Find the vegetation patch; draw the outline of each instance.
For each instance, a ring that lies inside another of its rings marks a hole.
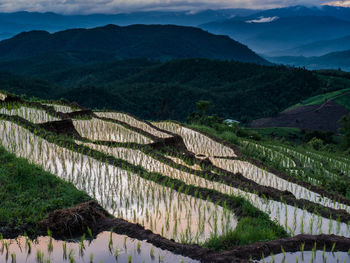
[[[45,171],[38,166],[31,164],[26,160],[22,158],[18,158],[4,150],[4,148],[0,147],[0,227],[10,226],[15,227],[25,224],[35,224],[47,217],[49,212],[59,209],[70,207],[92,199],[86,193],[77,190],[73,184],[64,181],[56,176]]]
[[[259,216],[257,217],[246,217],[241,219],[238,224],[236,228],[221,236],[217,237],[213,237],[206,241],[203,246],[216,251],[221,251],[228,250],[234,246],[239,246],[251,244],[261,241],[268,241],[275,240],[281,237],[287,237],[286,233],[281,229],[277,229],[272,223],[268,221],[268,218]]]

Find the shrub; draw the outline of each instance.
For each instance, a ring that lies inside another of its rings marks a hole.
[[[309,146],[318,151],[322,149],[323,147],[323,140],[322,140],[318,138],[315,137],[311,139],[308,143]]]

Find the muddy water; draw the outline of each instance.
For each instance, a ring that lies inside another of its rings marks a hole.
[[[200,133],[175,123],[169,122],[154,122],[152,124],[161,129],[178,134],[182,137],[187,149],[197,155],[202,155],[208,157],[218,156],[223,157],[237,157],[237,156],[232,149],[223,145]]]
[[[0,263],[13,262],[12,254],[16,254],[16,262],[19,263],[25,262],[30,263],[38,263],[38,251],[43,255],[43,262],[49,262],[53,263],[60,262],[70,262],[73,257],[75,263],[99,262],[108,263],[116,262],[123,263],[131,262],[136,263],[148,262],[153,263],[161,261],[170,263],[177,262],[181,262],[194,263],[199,261],[188,258],[157,248],[146,242],[133,239],[113,233],[112,236],[112,243],[110,243],[110,232],[103,232],[95,239],[91,241],[83,241],[84,249],[81,248],[81,243],[77,241],[75,242],[65,242],[52,239],[52,247],[49,246],[50,242],[50,237],[40,237],[34,241],[30,241],[31,245],[30,250],[25,237],[21,237],[11,240],[4,240],[0,245]],[[5,241],[8,245],[8,252],[5,246]],[[132,260],[128,261],[131,256]],[[66,249],[63,248],[66,244]],[[91,256],[93,260],[91,261]]]
[[[129,143],[148,144],[154,142],[150,138],[128,129],[121,125],[115,123],[102,120],[95,118],[91,120],[73,120],[74,127],[81,136],[89,139],[95,141],[111,141],[125,143]]]
[[[1,143],[10,151],[41,166],[46,170],[57,175],[63,179],[70,181],[79,189],[84,190],[97,200],[107,210],[116,216],[135,223],[140,223],[147,228],[168,238],[173,238],[178,241],[185,240],[189,242],[202,242],[215,232],[219,234],[236,227],[237,221],[231,212],[210,202],[194,198],[143,179],[138,176],[120,168],[103,163],[89,157],[48,142],[31,133],[27,130],[12,123],[3,121],[0,126]],[[257,195],[227,186],[220,191],[228,192],[235,195],[239,195],[249,200],[254,206],[268,214],[272,220],[277,220],[290,234],[308,233],[318,234],[323,233],[350,236],[350,226],[346,224],[324,218],[285,204],[271,200],[265,200]],[[208,189],[214,186],[208,185]]]
[[[116,112],[95,112],[96,115],[100,117],[112,119],[124,122],[132,126],[140,129],[151,134],[160,138],[168,138],[172,136],[164,132],[162,132],[142,121],[140,121],[129,115],[124,113]]]
[[[65,180],[71,182],[79,189],[85,191],[96,200],[109,212],[117,217],[122,218],[134,223],[139,223],[149,229],[167,238],[172,238],[178,241],[189,242],[203,242],[213,234],[220,235],[237,226],[237,220],[234,214],[225,208],[210,202],[181,193],[142,178],[125,170],[96,160],[87,156],[50,143],[14,123],[2,121],[0,127],[1,142],[5,148],[19,156],[23,157]]]
[[[20,108],[16,109],[12,109],[0,108],[0,114],[4,114],[12,116],[18,116],[23,118],[31,122],[36,124],[53,121],[57,121],[61,119],[50,115],[45,111],[34,108],[24,107],[26,106],[21,106]]]
[[[329,263],[346,263],[350,262],[350,255],[345,252],[333,252],[335,253],[330,252],[316,251],[315,252],[309,251],[300,252],[288,253],[283,254],[283,253],[272,256],[267,257],[259,261],[261,263],[289,263],[295,262],[302,263]]]
[[[42,105],[51,106],[56,110],[54,111],[65,113],[69,113],[74,112],[74,109],[72,107],[64,105],[54,104],[47,103],[43,103],[44,104]]]
[[[241,173],[245,177],[261,185],[266,186],[272,187],[279,190],[284,191],[288,191],[292,193],[297,199],[305,199],[315,203],[320,204],[327,207],[335,209],[341,209],[345,210],[350,214],[350,206],[332,200],[328,198],[309,190],[306,188],[294,183],[288,181],[281,178],[274,174],[264,170],[250,163],[245,161],[235,160],[231,160],[216,158],[210,158],[210,160],[215,166],[233,173]]]

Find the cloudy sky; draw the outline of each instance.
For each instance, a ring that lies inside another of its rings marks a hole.
[[[151,10],[191,10],[195,11],[209,8],[213,9],[228,8],[270,8],[294,5],[320,5],[326,1],[324,0],[240,0],[0,0],[0,12],[27,11],[35,11],[44,12],[48,11],[67,14],[78,13],[115,13],[128,11]],[[341,4],[343,1],[336,1]]]

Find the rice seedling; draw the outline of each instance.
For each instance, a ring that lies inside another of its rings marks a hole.
[[[48,252],[52,252],[53,250],[52,236],[52,232],[48,229],[47,233],[48,233],[49,240],[48,247]]]
[[[23,118],[33,123],[43,123],[51,121],[56,121],[60,120],[60,118],[52,116],[45,111],[43,110],[37,109],[19,105],[5,105],[7,106],[2,105],[1,107],[0,105],[0,114],[4,114],[14,116],[18,116]]]
[[[332,246],[331,251],[333,254],[336,244],[337,243],[333,243]]]
[[[11,263],[16,263],[16,255],[17,254],[13,253],[11,255]]]
[[[76,129],[81,136],[89,139],[93,141],[112,141],[125,143],[129,143],[148,144],[154,142],[150,138],[128,129],[121,125],[111,122],[102,120],[100,119],[94,118],[91,120],[74,120],[73,123]]]
[[[84,245],[85,239],[85,235],[84,233],[80,240],[79,245],[79,250],[81,255],[83,255],[85,248],[85,243]]]
[[[135,127],[151,134],[160,138],[169,138],[172,136],[167,133],[160,131],[156,129],[150,125],[131,116],[125,113],[115,112],[95,112],[96,115],[103,118],[107,118],[116,120],[127,123],[131,126]]]
[[[236,155],[232,149],[214,141],[207,136],[195,131],[172,122],[154,122],[153,125],[164,130],[180,135],[183,139],[186,146],[188,150],[194,153],[199,157],[202,155],[209,157],[211,156],[236,157]]]
[[[67,243],[65,242],[62,243],[63,255],[63,259],[67,259]]]
[[[141,251],[141,242],[138,242],[137,245],[137,251],[140,255]]]
[[[74,255],[74,250],[72,249],[70,249],[68,254],[68,258],[70,262],[70,263],[74,263],[75,262]]]
[[[43,263],[44,259],[44,253],[39,250],[37,250],[36,255],[36,257],[37,263]]]
[[[338,200],[334,200],[298,184],[251,163],[239,159],[233,149],[201,133],[172,122],[162,122],[153,124],[158,128],[123,113],[105,112],[95,114],[101,118],[73,120],[75,128],[84,139],[80,141],[70,142],[42,135],[43,131],[30,129],[13,121],[0,119],[0,142],[7,150],[27,159],[31,162],[41,166],[46,170],[71,183],[80,190],[84,191],[99,202],[110,214],[142,225],[146,228],[167,238],[171,238],[179,242],[201,244],[209,238],[216,238],[235,229],[239,219],[225,201],[216,202],[217,198],[211,198],[213,193],[225,197],[227,202],[232,197],[240,197],[252,204],[256,208],[268,214],[271,220],[276,222],[292,235],[303,233],[316,234],[326,233],[350,236],[350,226],[338,218],[326,217],[296,205],[291,205],[283,200],[278,201],[267,198],[252,190],[233,187],[219,177],[226,173],[219,171],[226,170],[234,174],[241,173],[244,177],[261,185],[292,193],[296,199],[305,199],[327,208],[343,209],[349,212],[350,207]],[[185,158],[171,153],[153,153],[142,145],[153,143],[150,137],[171,138],[171,133],[179,134],[183,139],[187,150],[195,154],[198,161],[207,158],[214,164],[201,167],[196,163],[192,165],[188,164]],[[326,158],[312,153],[295,153],[287,148],[279,150],[272,145],[260,145],[247,142],[245,147],[260,151],[271,161],[279,161],[285,169],[296,170],[297,163],[289,155],[298,156],[299,160],[306,156],[304,162],[316,166]],[[113,245],[113,230],[110,231],[108,247],[113,257],[118,258],[119,250]],[[31,111],[21,110],[21,105],[13,114],[27,118],[34,123],[34,117],[28,117]],[[74,257],[71,249],[67,255],[67,247],[63,244],[63,255],[74,263]],[[85,234],[78,244],[81,252],[85,250]],[[52,252],[52,237],[48,230],[49,241],[48,250]],[[136,244],[137,252],[134,257],[141,253],[141,241]],[[37,113],[36,121],[45,120],[44,114]],[[153,261],[156,252],[152,246],[149,253]],[[87,235],[93,239],[93,232],[88,227]],[[124,249],[128,247],[127,237],[124,237]],[[133,255],[129,252],[128,262],[133,261]],[[58,111],[61,105],[51,105]],[[337,163],[347,163],[347,160],[337,160]],[[62,105],[61,111],[70,110]],[[163,259],[158,252],[158,262]],[[281,250],[285,258],[286,254],[282,246]],[[331,170],[326,176],[333,176]],[[204,173],[208,169],[210,176]],[[341,168],[347,171],[346,165]],[[90,254],[90,262],[94,255]],[[103,141],[116,142],[111,144]],[[316,248],[311,252],[316,254]]]
[[[150,251],[150,256],[153,261],[154,258],[154,248],[152,247]]]
[[[70,113],[75,111],[75,109],[74,109],[70,106],[57,104],[51,103],[42,103],[42,105],[44,105],[53,107],[56,112],[66,113]]]
[[[88,227],[87,226],[87,231],[90,239],[91,238],[92,240],[93,237],[92,230]]]

